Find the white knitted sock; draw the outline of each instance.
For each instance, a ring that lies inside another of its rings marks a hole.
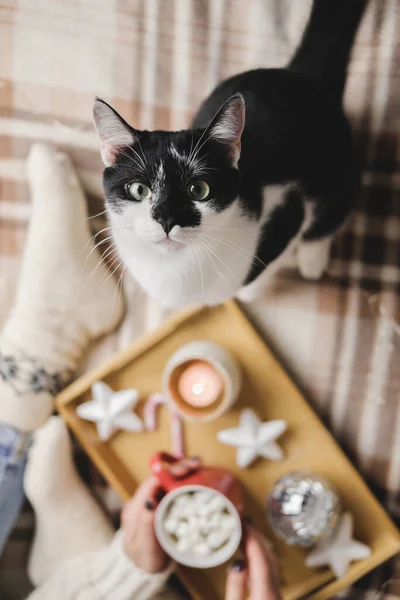
[[[32,215],[27,238],[16,302],[0,339],[0,420],[24,431],[33,430],[44,422],[53,410],[53,395],[75,369],[79,358],[89,341],[115,328],[122,315],[123,305],[114,280],[103,265],[99,264],[99,253],[92,250],[91,235],[88,225],[85,196],[68,157],[42,144],[32,146],[27,163],[28,177],[32,200]]]
[[[52,417],[34,433],[34,442],[30,451],[24,481],[25,492],[35,511],[36,521],[35,535],[28,564],[28,573],[33,583],[38,586],[48,577],[66,560],[75,556],[103,548],[113,539],[114,531],[104,514],[78,475],[73,464],[71,442],[66,425],[60,417]]]

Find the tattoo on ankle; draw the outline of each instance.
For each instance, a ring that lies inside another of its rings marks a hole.
[[[55,396],[64,388],[69,384],[72,379],[73,373],[70,369],[54,372],[50,372],[44,368],[39,359],[23,354],[16,355],[5,353],[0,349],[0,379],[7,383],[13,388],[17,395],[22,396],[28,394],[36,394],[46,392],[53,396]]]

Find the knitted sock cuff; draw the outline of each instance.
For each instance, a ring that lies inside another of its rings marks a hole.
[[[17,396],[33,395],[46,392],[55,397],[72,379],[73,375],[73,371],[67,368],[59,371],[52,371],[46,368],[40,360],[19,350],[3,349],[0,341],[0,380],[9,385]]]
[[[44,365],[39,358],[25,352],[3,337],[0,340],[0,421],[5,423],[23,432],[32,431],[44,423],[52,413],[54,409],[54,398],[71,380],[74,372],[69,368],[62,370],[51,370],[48,365]]]

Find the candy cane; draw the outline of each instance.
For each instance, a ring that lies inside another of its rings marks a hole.
[[[172,447],[174,456],[181,458],[185,457],[184,442],[184,437],[182,421],[179,414],[175,411],[171,410],[171,427]]]
[[[157,420],[157,414],[159,406],[166,404],[166,400],[165,396],[161,393],[156,393],[149,396],[144,408],[144,418],[145,426],[148,431],[155,431],[158,425]]]
[[[179,414],[174,409],[169,406],[165,396],[161,393],[156,393],[149,396],[144,408],[144,418],[145,426],[148,431],[155,431],[158,426],[157,413],[160,406],[165,405],[169,408],[170,416],[171,429],[172,447],[172,451],[175,456],[181,458],[185,457],[184,446],[184,434],[182,421]]]

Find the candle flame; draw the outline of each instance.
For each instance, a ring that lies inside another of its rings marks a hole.
[[[192,388],[192,392],[197,396],[201,395],[204,391],[204,386],[203,384],[198,382],[199,383],[194,384]]]

